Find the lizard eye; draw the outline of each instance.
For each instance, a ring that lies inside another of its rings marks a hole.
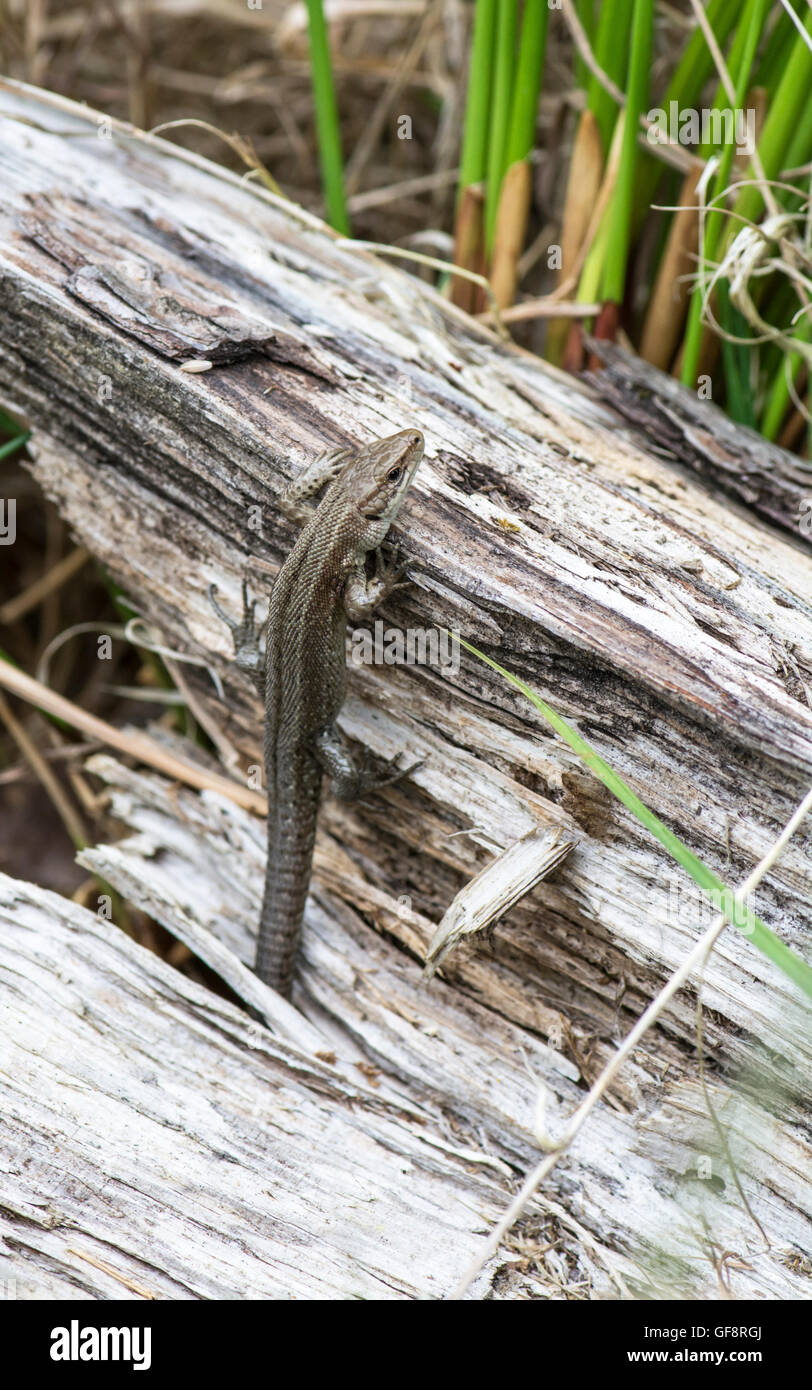
[[[388,474],[388,480],[393,483],[395,483],[400,479],[402,472],[402,468],[399,466],[395,466]]]

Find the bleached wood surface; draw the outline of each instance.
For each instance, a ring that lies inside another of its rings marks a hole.
[[[312,903],[306,942],[307,1019],[269,994],[240,966],[251,954],[250,920],[257,909],[262,837],[247,813],[213,794],[182,792],[97,755],[92,767],[114,790],[113,811],[135,831],[119,845],[86,852],[81,860],[145,908],[221,973],[258,1014],[267,998],[273,1027],[183,977],[100,918],[41,889],[0,877],[0,967],[2,1166],[0,1278],[13,1279],[16,1297],[436,1297],[450,1291],[523,1170],[536,1156],[531,1134],[537,1080],[548,1089],[547,1120],[554,1126],[578,1100],[577,1067],[526,1031],[440,981],[425,989],[410,962],[327,890]],[[524,1275],[517,1251],[504,1251],[474,1291],[482,1297],[499,1269],[505,1296],[719,1296],[712,1258],[731,1251],[747,1266],[730,1274],[737,1296],[804,1297],[803,1250],[808,1247],[803,1136],[738,1089],[712,1083],[711,1090],[756,1216],[781,1240],[768,1251],[725,1178],[697,1082],[673,1080],[661,1100],[629,1112],[603,1108],[530,1214],[522,1255],[555,1242],[539,1269]],[[322,849],[322,872],[349,873],[339,848]],[[694,1176],[704,1162],[714,1182]]]
[[[216,664],[228,692],[222,704],[205,674],[190,676],[197,696],[247,757],[258,760],[260,711],[226,659],[229,641],[204,601],[210,580],[236,610],[240,577],[254,555],[276,565],[290,540],[273,501],[283,479],[324,446],[418,424],[428,451],[399,530],[413,585],[385,616],[403,625],[444,623],[484,646],[567,715],[656,811],[729,882],[744,877],[799,801],[812,776],[812,555],[791,526],[797,466],[785,458],[780,532],[680,464],[678,431],[662,459],[598,397],[594,385],[566,378],[467,324],[417,281],[328,235],[319,224],[160,140],[145,140],[58,99],[0,82],[0,270],[5,316],[0,355],[0,398],[34,425],[35,474],[79,535],[175,646]],[[326,804],[296,1001],[342,1063],[380,1066],[379,1090],[430,1111],[430,1131],[492,1159],[472,1161],[469,1217],[438,1273],[458,1273],[512,1181],[537,1154],[530,1136],[535,1095],[526,1060],[566,1115],[613,1045],[695,939],[702,914],[675,869],[496,675],[464,657],[459,673],[374,666],[355,673],[342,725],[382,755],[427,756],[412,780],[357,810]],[[699,1157],[716,1154],[696,1079],[694,999],[679,998],[548,1188],[562,1242],[559,1286],[715,1296],[714,1251],[737,1250],[750,1267],[732,1275],[737,1295],[803,1297],[804,1185],[799,1136],[808,1116],[809,1030],[795,994],[744,939],[729,933],[708,963],[702,989],[711,1084],[733,1127],[748,1196],[774,1241],[767,1253],[725,1170],[722,1194],[690,1177]],[[164,1015],[190,1017],[186,982],[74,907],[64,927],[53,898],[11,888],[2,986],[27,1007],[12,1083],[37,1101],[20,1113],[22,1151],[52,1152],[57,1105],[78,1106],[77,1077],[126,1068],[105,1083],[112,1097],[133,1063],[109,1009],[94,1031],[93,1000],[133,995],[156,1050],[156,1082],[181,1105],[188,1085],[202,1105],[220,1037],[194,1015],[200,1062],[173,1048]],[[202,796],[163,806],[159,781],[139,778],[130,790],[130,818],[157,815],[151,849],[99,850],[98,868],[178,933],[263,1011],[244,969],[261,878],[262,826]],[[508,844],[540,823],[576,832],[579,844],[555,875],[495,929],[492,948],[464,947],[429,994],[418,991],[419,957],[454,892],[489,859],[483,843]],[[311,1239],[319,1249],[337,1194],[317,1174],[330,1161],[330,1094],[320,1137],[275,1109],[257,1143],[269,1171],[310,1141]],[[758,895],[758,911],[799,951],[808,945],[809,829],[794,841]],[[396,1293],[434,1292],[407,1252],[430,1235],[446,1177],[451,1212],[461,1172],[443,1156],[437,1190],[416,1186],[401,1240],[374,1267]],[[99,1146],[99,1163],[126,1174],[127,1126],[143,1124],[132,1098],[112,1117],[102,1086],[95,1128],[91,1091],[75,1125]],[[47,973],[50,930],[57,957],[66,953],[88,1014],[50,1006],[40,978],[20,993],[15,973],[28,948]],[[58,1221],[30,1252],[15,1214],[6,1241],[16,1267],[69,1286],[74,1274]],[[149,1203],[187,1181],[156,1149],[159,1178],[143,1208],[129,1208],[118,1239],[149,1265]],[[53,1111],[39,1105],[36,1027],[64,1027],[63,1084],[45,1069]],[[199,1292],[186,1261],[193,1177],[178,1201],[175,1286]],[[58,1199],[60,1175],[43,1162],[21,1187],[29,1205]],[[386,1143],[377,1133],[365,1173],[389,1191]],[[230,1033],[221,1067],[240,1096],[243,1050]],[[270,1294],[293,1277],[283,1255],[257,1277]],[[334,1289],[345,1289],[357,1247],[347,1237]],[[116,961],[106,978],[86,944],[100,939]],[[182,360],[205,355],[219,364],[202,376],[179,371]],[[314,1040],[300,1019],[293,1041],[312,1061]],[[235,1272],[213,1256],[221,1291]],[[679,1254],[660,1279],[657,1251]],[[202,1122],[193,1143],[214,1142]]]
[[[439,1294],[475,1246],[475,1233],[495,1210],[496,1189],[484,1155],[468,1154],[427,1123],[416,1106],[382,1095],[358,1073],[347,1075],[252,1023],[249,1017],[132,944],[115,928],[45,892],[2,879],[3,1132],[0,1275],[15,1280],[16,1297],[270,1298],[274,1297],[377,1298]]]

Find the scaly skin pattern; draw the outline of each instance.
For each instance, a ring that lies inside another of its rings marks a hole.
[[[346,621],[363,619],[397,582],[398,573],[384,569],[379,550],[423,455],[423,436],[412,428],[362,449],[335,457],[328,466],[334,477],[321,502],[304,527],[273,585],[266,628],[264,757],[268,808],[267,830],[268,854],[255,969],[260,978],[284,996],[290,994],[311,870],[323,770],[332,774],[334,791],[346,800],[375,783],[355,768],[334,724],[346,695]],[[294,489],[300,498],[317,489],[323,478],[319,475]],[[364,561],[374,551],[377,562],[375,578],[366,579]]]

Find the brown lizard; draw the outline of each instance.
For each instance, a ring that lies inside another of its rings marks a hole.
[[[330,773],[334,792],[342,799],[352,799],[373,786],[389,783],[413,770],[409,768],[381,779],[356,766],[335,722],[344,700],[346,687],[346,622],[363,620],[399,581],[402,571],[384,563],[380,548],[423,455],[424,439],[419,430],[408,429],[370,445],[325,456],[311,464],[282,501],[284,511],[305,524],[274,582],[269,605],[264,662],[259,650],[254,608],[243,583],[243,616],[239,624],[231,621],[216,602],[216,586],[208,591],[215,610],[233,633],[236,662],[253,675],[265,705],[264,755],[268,810],[267,829],[268,855],[255,968],[261,979],[285,996],[290,994],[302,919],[309,886],[323,771]],[[302,510],[301,503],[330,481],[322,501],[313,514]],[[366,578],[366,557],[375,553],[375,576]]]

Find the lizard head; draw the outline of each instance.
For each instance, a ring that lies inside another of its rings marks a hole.
[[[407,429],[364,448],[347,470],[358,470],[354,483],[358,509],[365,518],[383,523],[387,527],[396,515],[423,455],[424,441],[422,433],[416,429]]]

